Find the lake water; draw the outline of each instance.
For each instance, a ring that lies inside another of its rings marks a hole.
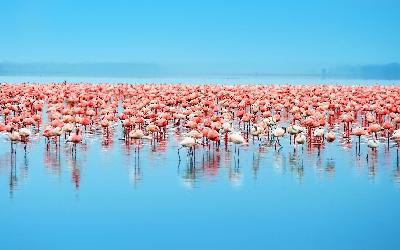
[[[65,81],[72,82],[97,83],[165,83],[206,84],[323,84],[362,85],[373,85],[377,84],[386,85],[400,85],[400,80],[359,79],[345,79],[339,78],[335,79],[331,78],[322,78],[318,76],[287,76],[261,75],[257,76],[251,75],[206,75],[194,76],[190,75],[157,77],[89,77],[83,76],[79,77],[71,76],[14,76],[0,76],[0,82],[18,83],[25,82],[36,82],[40,83],[61,82]]]
[[[396,145],[381,143],[377,153],[367,155],[366,141],[362,141],[361,153],[357,156],[354,142],[339,139],[322,150],[320,156],[316,148],[298,148],[295,152],[287,136],[282,142],[283,148],[277,152],[274,147],[260,146],[258,140],[250,141],[250,145],[240,149],[239,161],[232,147],[216,150],[198,147],[195,165],[189,164],[185,150],[181,150],[179,163],[177,150],[181,134],[171,129],[166,140],[155,145],[146,140],[138,148],[117,139],[122,137],[120,127],[114,127],[114,141],[104,145],[101,134],[87,134],[84,138],[84,144],[78,146],[76,158],[71,155],[70,145],[62,144],[58,149],[53,145],[47,151],[43,137],[34,135],[25,152],[22,144],[17,145],[15,157],[10,152],[10,144],[5,134],[0,136],[0,249],[400,249],[397,232],[400,222],[400,169]],[[2,77],[0,81],[11,81]]]

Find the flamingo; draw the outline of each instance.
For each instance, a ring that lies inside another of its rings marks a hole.
[[[229,141],[235,144],[235,152],[238,152],[237,153],[238,158],[240,153],[239,150],[239,146],[242,145],[246,145],[248,144],[245,139],[242,135],[236,132],[234,132],[229,135],[228,140]],[[236,150],[237,148],[237,151]]]
[[[28,141],[31,134],[31,133],[30,129],[26,128],[20,128],[19,131],[19,133],[21,137],[21,142],[25,143],[24,144],[24,150],[26,154],[26,146]]]
[[[143,131],[139,129],[136,129],[129,132],[129,138],[136,140],[137,139],[143,139],[141,138],[145,137],[144,133]]]
[[[379,124],[375,123],[373,124],[371,124],[368,128],[368,132],[371,132],[375,137],[376,140],[377,138],[377,134],[380,130],[381,132],[381,126]]]
[[[186,136],[191,137],[197,140],[201,139],[203,136],[203,135],[199,130],[195,129],[193,130],[192,130],[186,134]]]
[[[318,128],[314,130],[313,135],[313,136],[317,138],[318,152],[318,157],[320,154],[322,141],[323,141],[325,130],[322,128]]]
[[[286,132],[286,129],[284,128],[278,127],[276,128],[272,131],[272,132],[274,136],[275,138],[276,136],[277,141],[275,144],[275,149],[277,148],[276,145],[276,143],[279,145],[280,148],[281,146],[279,139],[279,138],[283,137]]]
[[[17,130],[24,142],[23,128],[36,130],[48,139],[55,138],[58,146],[61,134],[65,132],[65,138],[70,138],[76,126],[90,126],[91,130],[101,127],[109,138],[108,130],[111,125],[119,120],[123,127],[125,140],[140,138],[145,139],[147,134],[151,134],[155,144],[167,135],[169,129],[179,130],[185,128],[185,136],[194,138],[196,142],[203,138],[210,149],[211,142],[218,146],[220,142],[220,135],[224,136],[225,147],[232,141],[227,141],[237,125],[239,129],[238,133],[244,133],[246,142],[249,135],[258,136],[266,134],[269,140],[272,134],[275,139],[275,149],[287,132],[290,136],[290,143],[305,144],[304,137],[312,144],[318,144],[319,152],[326,138],[327,143],[336,139],[329,131],[334,128],[341,128],[341,137],[350,139],[350,133],[358,137],[358,153],[360,149],[360,139],[366,134],[365,127],[376,141],[380,131],[390,143],[390,137],[397,142],[399,137],[400,112],[398,105],[400,101],[400,88],[396,86],[335,86],[321,85],[311,86],[271,85],[240,85],[234,86],[220,85],[154,84],[150,85],[140,84],[136,85],[122,84],[56,84],[25,84],[19,85],[6,83],[1,85],[0,98],[0,115],[4,124],[0,124],[0,131],[11,133]],[[42,120],[48,120],[49,126],[40,127]],[[290,125],[285,129],[276,125],[281,123]],[[351,125],[360,122],[354,130]],[[43,112],[43,106],[47,106],[47,112]],[[327,135],[323,130],[329,126]],[[138,129],[143,132],[134,131]]]
[[[298,144],[303,145],[306,141],[306,136],[303,134],[298,134],[295,138],[295,142]]]
[[[368,147],[372,149],[372,151],[376,151],[376,149],[377,149],[379,145],[379,141],[377,139],[373,138],[372,138],[368,140],[367,145]],[[368,161],[368,154],[367,152],[367,157],[366,157]]]
[[[74,125],[71,123],[66,123],[63,127],[62,129],[65,133],[65,140],[68,135],[69,137],[71,133],[74,129]]]
[[[233,127],[231,123],[229,122],[224,122],[221,127],[222,127],[222,129],[224,133],[224,137],[225,147],[227,147],[228,137],[228,133],[232,131],[233,129]]]
[[[69,142],[73,143],[72,154],[75,154],[76,157],[76,150],[77,144],[81,143],[82,139],[82,137],[80,133],[80,129],[78,126],[76,129],[76,132],[72,134],[67,138],[66,143]]]
[[[395,130],[392,134],[392,138],[396,141],[397,145],[397,152],[396,150],[397,156],[396,158],[397,162],[397,166],[399,166],[399,153],[400,137],[400,129]]]
[[[392,138],[396,141],[399,142],[400,140],[400,129],[395,130],[392,134]]]
[[[326,135],[326,139],[328,142],[332,142],[335,141],[336,137],[335,133],[332,131],[328,132]]]
[[[193,150],[196,144],[196,140],[192,137],[184,137],[184,138],[180,143],[181,147],[178,150],[178,154],[179,160],[180,162],[180,157],[179,150],[183,147],[187,148],[189,149],[188,154],[190,154],[192,158],[193,154]]]
[[[321,143],[322,142],[322,138],[324,137],[325,130],[322,128],[318,128],[314,130],[313,135],[314,137],[318,138],[318,143]]]
[[[108,119],[104,118],[105,119],[102,119],[100,124],[102,128],[106,130],[106,137],[110,136],[109,135],[109,129],[110,123]]]
[[[386,130],[387,138],[387,146],[389,150],[390,138],[390,129],[392,129],[394,127],[393,124],[387,121],[383,123],[382,128]]]
[[[14,151],[13,144],[17,143],[17,142],[21,141],[21,136],[19,132],[14,130],[13,128],[9,134],[8,132],[9,141],[10,139],[11,149],[11,153],[16,153],[16,151]]]
[[[253,141],[254,139],[254,137],[258,137],[264,132],[261,126],[256,125],[258,124],[253,124],[252,129],[251,127],[250,133],[253,137]]]
[[[61,127],[54,127],[52,131],[52,135],[55,137],[56,143],[56,145],[57,147],[60,141],[60,136],[62,135],[62,131]]]
[[[293,140],[296,136],[296,135],[303,131],[303,130],[300,126],[293,124],[295,125],[292,125],[288,126],[286,130],[287,130],[287,131],[290,135],[291,138],[293,135]],[[292,140],[290,137],[290,144]]]
[[[366,134],[366,130],[365,132],[364,128],[360,127],[356,127],[358,128],[355,128],[353,132],[355,136],[356,135],[358,138],[358,155],[360,155],[360,151],[361,137],[362,136]],[[356,148],[357,150],[357,146],[356,144]]]

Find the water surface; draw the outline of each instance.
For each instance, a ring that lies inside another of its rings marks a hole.
[[[2,236],[1,249],[247,249],[264,249],[268,247],[276,249],[397,249],[397,228],[400,221],[398,214],[400,208],[399,191],[400,170],[396,158],[396,147],[387,148],[383,142],[377,154],[366,159],[367,150],[364,142],[360,156],[356,156],[355,149],[346,141],[329,144],[319,155],[316,148],[299,148],[295,151],[286,138],[283,142],[283,148],[277,152],[274,147],[260,146],[257,140],[240,149],[238,162],[233,147],[210,150],[200,147],[197,152],[195,165],[189,163],[185,151],[181,151],[181,162],[178,161],[177,144],[180,138],[179,133],[171,131],[166,141],[152,146],[149,140],[143,142],[138,153],[136,145],[128,145],[120,139],[104,146],[101,135],[86,135],[85,144],[79,146],[76,158],[71,155],[70,145],[63,145],[57,150],[53,144],[47,152],[43,138],[36,135],[28,145],[25,157],[23,145],[18,145],[15,158],[10,153],[10,145],[3,134],[0,144],[0,188]],[[119,137],[116,129],[115,140]]]
[[[283,146],[279,151],[257,140],[251,141],[249,146],[241,147],[239,157],[235,154],[233,146],[217,148],[198,147],[194,165],[190,163],[183,148],[179,162],[177,152],[181,132],[170,129],[166,140],[155,144],[146,140],[139,144],[126,144],[121,138],[121,130],[118,125],[114,130],[114,141],[105,143],[99,132],[84,135],[84,144],[78,146],[76,158],[71,155],[71,146],[63,143],[57,149],[53,143],[48,151],[45,146],[44,138],[36,133],[28,144],[26,154],[22,144],[16,145],[16,156],[10,154],[10,144],[5,134],[0,135],[0,249],[268,249],[399,249],[397,228],[400,222],[400,167],[398,162],[397,147],[392,142],[388,148],[383,138],[377,154],[368,153],[366,142],[362,141],[360,156],[356,152],[354,142],[340,139],[328,145],[318,154],[318,148],[293,148],[287,136],[282,142]]]

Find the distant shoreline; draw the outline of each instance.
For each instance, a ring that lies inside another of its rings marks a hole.
[[[274,70],[267,67],[264,70],[238,69],[227,68],[223,66],[219,67],[201,66],[197,67],[191,66],[171,66],[153,63],[12,63],[4,62],[0,64],[0,76],[24,76],[47,77],[94,77],[133,78],[213,78],[236,79],[251,78],[255,79],[266,78],[293,78],[333,79],[376,80],[400,80],[400,63],[356,65],[346,65],[297,70],[293,69],[286,69]]]

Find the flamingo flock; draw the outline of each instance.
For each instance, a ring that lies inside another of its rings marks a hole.
[[[278,151],[285,145],[280,142],[287,137],[291,146],[295,150],[300,147],[318,148],[318,154],[325,148],[327,143],[332,143],[338,138],[356,144],[357,155],[360,155],[361,147],[365,147],[368,160],[368,153],[376,154],[380,147],[400,147],[400,87],[375,85],[371,86],[309,85],[302,86],[286,85],[197,85],[175,84],[80,84],[63,82],[44,84],[14,84],[4,83],[0,85],[0,132],[7,133],[10,142],[12,155],[16,153],[15,143],[23,143],[25,150],[32,134],[42,136],[46,150],[58,149],[65,144],[71,144],[71,154],[77,156],[77,145],[85,143],[85,136],[89,134],[101,133],[105,145],[116,138],[128,144],[139,144],[144,140],[150,141],[150,145],[154,146],[167,140],[171,131],[179,131],[182,135],[179,150],[185,148],[191,161],[195,161],[196,149],[209,151],[232,150],[239,159],[239,148],[255,142],[260,147],[270,147]]]

